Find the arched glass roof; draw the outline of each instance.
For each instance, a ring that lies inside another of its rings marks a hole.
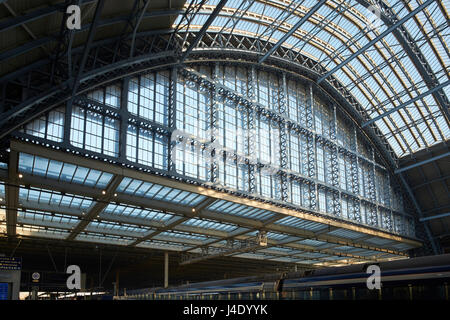
[[[326,69],[326,73],[318,75],[319,83],[334,76],[356,98],[367,114],[367,120],[362,126],[375,124],[383,134],[396,154],[400,158],[449,139],[450,133],[448,114],[449,75],[450,55],[448,46],[449,30],[448,2],[431,0],[393,1],[371,1],[357,0],[347,1],[333,0],[321,1],[315,0],[293,1],[286,0],[230,1],[212,0],[206,1],[190,0],[185,3],[185,10],[191,15],[179,15],[172,27],[180,32],[201,30],[214,13],[216,7],[222,7],[207,29],[210,33],[234,34],[257,38],[268,44],[260,49],[261,57],[272,54],[271,47],[279,45],[310,58]]]

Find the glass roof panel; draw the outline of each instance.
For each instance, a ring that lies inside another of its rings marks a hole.
[[[230,232],[238,228],[236,225],[220,223],[215,221],[207,220],[203,219],[191,218],[183,223],[182,225],[191,226],[209,229],[221,231]]]
[[[377,39],[374,44],[333,74],[354,96],[372,118],[393,108],[430,89],[424,85],[425,80],[393,32],[388,33],[381,38],[379,37],[393,22],[388,25],[382,20],[371,21],[372,16],[369,10],[356,1],[328,0],[290,37],[285,41],[284,45],[315,59],[329,70],[371,41]],[[440,106],[436,112],[417,112],[417,107],[424,103],[419,102],[400,112],[397,112],[374,124],[381,127],[389,143],[398,157],[404,156],[448,139],[450,135],[448,120],[442,116],[442,110],[448,106]],[[444,4],[439,5],[437,1],[432,1],[423,9],[405,21],[402,25],[416,43],[439,84],[447,81],[450,58],[447,41],[450,26],[446,18],[447,13],[443,11]],[[280,38],[315,5],[318,1],[284,1],[281,5],[277,0],[253,1],[247,13],[239,12],[233,17],[240,18],[234,31],[250,32],[263,39],[271,35],[273,43]],[[231,27],[234,23],[228,9],[246,7],[241,1],[229,1],[209,28],[219,31],[221,26]],[[384,1],[401,20],[425,1]],[[201,14],[194,19],[195,24],[201,24],[207,18],[206,11],[200,10]],[[424,102],[429,108],[438,104],[432,96]],[[420,123],[426,128],[422,130],[411,130]],[[449,90],[447,85],[442,90],[448,97]],[[219,2],[215,0],[205,3],[213,6]],[[360,78],[356,86],[352,78]],[[384,125],[385,121],[390,122],[389,126]],[[260,48],[265,51],[269,46]],[[412,96],[404,94],[408,91]],[[221,32],[226,32],[224,27]],[[187,1],[187,5],[193,1]],[[180,21],[179,17],[175,23]]]
[[[24,224],[31,225],[48,227],[64,229],[68,230],[76,225],[79,221],[78,217],[71,216],[58,214],[51,214],[47,212],[35,210],[18,210],[17,217],[19,224]]]
[[[101,218],[105,214],[118,215],[116,216],[128,217],[139,218],[150,221],[160,222],[164,222],[172,218],[174,216],[171,214],[163,213],[163,212],[156,210],[145,209],[121,204],[115,204],[111,203],[107,205],[107,206],[100,215]]]
[[[67,163],[63,163],[58,161],[52,160],[45,158],[24,153],[19,153],[19,172],[40,176],[47,178],[64,181],[64,182],[73,183],[104,189],[110,182],[113,176],[112,174]]]
[[[19,201],[26,207],[26,201],[34,201],[39,204],[33,203],[32,206],[38,208],[38,204],[51,205],[56,210],[61,207],[65,207],[73,209],[82,210],[78,212],[74,211],[74,213],[78,213],[81,214],[81,211],[85,211],[89,209],[93,204],[93,199],[86,197],[77,196],[68,194],[63,195],[58,192],[40,189],[29,189],[21,187],[19,190]]]
[[[22,224],[24,225],[18,225],[16,228],[16,232],[18,235],[27,236],[33,236],[46,238],[59,239],[65,239],[69,235],[69,231],[55,228],[52,228],[40,226],[35,226],[27,224]]]
[[[180,190],[175,188],[167,187],[138,180],[124,177],[116,190],[118,192],[158,200],[167,202],[176,203],[188,206],[195,206],[202,202],[206,197],[198,194]]]

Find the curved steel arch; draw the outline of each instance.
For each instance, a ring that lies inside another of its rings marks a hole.
[[[363,81],[370,76],[374,82],[378,82],[374,74],[381,77],[384,82],[388,83],[387,92],[382,84],[378,83],[378,87],[384,91],[384,96],[388,98],[384,102],[375,97],[367,85],[362,90],[360,81],[356,82],[356,86],[360,95],[364,96],[374,113],[385,114],[389,109],[388,105],[394,107],[398,104],[405,105],[410,104],[414,105],[422,120],[421,122],[426,124],[434,141],[427,141],[421,131],[415,129],[413,125],[402,126],[407,130],[401,131],[392,115],[383,120],[383,125],[392,133],[392,138],[396,140],[398,146],[403,154],[407,153],[411,154],[418,149],[429,146],[437,141],[445,140],[444,130],[434,117],[428,115],[433,114],[425,99],[415,100],[413,94],[421,94],[422,81],[417,82],[413,77],[409,69],[405,67],[397,53],[393,52],[391,47],[378,33],[375,37],[364,31],[358,24],[359,12],[352,9],[350,13],[346,7],[346,11],[338,13],[347,18],[361,32],[361,38],[365,38],[369,41],[379,42],[383,47],[373,46],[377,53],[386,61],[393,61],[385,64],[389,67],[389,72],[395,76],[396,85],[400,85],[400,91],[393,86],[388,79],[389,75],[384,75],[380,68],[376,68],[376,64],[366,50],[362,51],[361,55],[356,57],[359,63],[367,72],[364,76],[357,78]],[[286,18],[273,28],[273,23],[277,22],[274,17],[257,14],[247,9],[240,14],[239,20],[267,26],[257,37],[262,38],[268,29],[274,28],[285,34],[291,33],[295,37],[294,27],[288,30]],[[348,41],[357,41],[352,44],[358,48],[362,48],[358,41],[353,39],[351,34],[345,35],[345,30],[340,34],[336,34],[324,25],[321,29],[342,42],[335,56],[331,57],[327,54],[328,58],[332,60],[338,65],[345,59],[338,59],[339,55],[343,48],[350,54],[355,52],[348,43]],[[396,112],[395,116],[407,124],[413,124],[417,121],[410,110],[402,107],[402,112]],[[296,16],[300,19],[309,13],[305,7],[298,6],[302,8],[289,12],[289,16]],[[231,14],[235,15],[239,8],[225,8],[219,15],[223,18],[229,17]],[[271,49],[269,44],[272,39],[268,39],[259,49],[261,54],[268,53]],[[215,7],[206,5],[203,9],[198,11],[197,15],[208,15]],[[309,22],[315,25],[320,25],[320,14],[312,14]],[[325,50],[315,45],[323,42],[322,38],[308,43],[326,54]],[[213,26],[209,29],[223,33],[228,30],[225,26]],[[273,2],[267,1],[257,1],[272,7],[282,9]],[[354,73],[354,69],[350,64],[341,70],[353,81],[352,77],[345,71],[347,67]],[[327,1],[324,5],[332,8],[337,5]],[[188,31],[199,27],[191,24]],[[411,88],[406,84],[405,79],[412,84]],[[424,105],[424,111],[422,111],[419,101]],[[383,51],[384,49],[389,55],[389,59]],[[407,15],[415,18],[414,13]],[[338,25],[333,27],[340,30]],[[327,21],[332,25],[334,21]],[[393,24],[385,23],[389,27]],[[433,2],[428,0],[427,5]],[[417,7],[416,13],[421,10]],[[397,32],[397,29],[390,29]],[[426,6],[421,6],[422,10]],[[314,39],[314,35],[309,38]],[[369,60],[369,64],[364,62]],[[277,42],[276,38],[273,42]]]
[[[148,65],[157,66],[151,61],[155,59],[169,62],[161,62],[161,65],[169,63],[174,64],[178,63],[178,58],[173,51],[165,52],[158,54],[156,51],[151,53],[145,54],[131,58],[125,57],[121,60],[110,63],[106,63],[98,68],[92,67],[80,77],[80,82],[84,84],[78,93],[95,87],[103,82],[111,80],[122,77],[127,74],[140,72],[148,68]],[[23,121],[27,121],[32,117],[37,117],[38,115],[63,102],[69,98],[66,92],[71,79],[66,79],[58,85],[50,87],[49,89],[21,103],[16,107],[4,112],[0,124],[2,128],[0,131],[0,138],[4,137],[12,131],[22,125]],[[43,105],[52,99],[56,99],[42,110],[35,107],[36,113],[31,116],[27,114],[27,118],[16,123],[11,122],[14,118],[20,116],[24,112],[36,105]],[[115,42],[117,38],[99,41],[92,45],[91,51],[96,51],[98,48]],[[319,75],[320,69],[315,71],[309,69],[304,65],[304,70],[311,79],[316,79]],[[380,141],[379,146],[388,146],[387,142],[381,142],[382,136],[380,133],[375,141]],[[42,68],[42,64],[49,61],[45,60],[35,64],[35,68]],[[369,118],[363,114],[358,113],[362,122]],[[247,49],[247,54],[254,55],[258,55],[259,53]],[[73,54],[82,53],[82,48],[78,48],[73,51]],[[310,59],[304,57],[304,63],[310,63],[308,67],[313,63]],[[282,59],[285,66],[294,63],[288,60]],[[395,163],[392,151],[388,157]],[[206,50],[194,50],[194,53],[199,54]],[[22,71],[26,74],[31,71],[25,67]],[[139,37],[145,37],[149,33],[138,34]],[[155,34],[150,37],[160,37],[162,34]],[[351,96],[347,93],[345,99],[347,99]],[[359,113],[365,109],[359,108]],[[370,133],[368,136],[374,140]],[[8,123],[13,125],[8,127]],[[356,112],[353,117],[357,116]],[[381,148],[386,151],[385,147]],[[237,48],[229,48],[233,50]],[[126,73],[122,71],[126,69]],[[110,75],[117,75],[112,77]]]
[[[375,77],[372,73],[371,62],[371,57],[364,52],[358,59],[361,66],[368,72],[357,78],[361,81],[356,81],[356,94],[363,96],[365,100],[371,104],[373,110],[383,116],[383,124],[392,134],[392,138],[396,140],[399,148],[404,152],[408,149],[411,154],[413,152],[408,141],[405,140],[403,133],[409,132],[408,137],[410,136],[415,141],[418,148],[430,145],[419,130],[412,131],[414,126],[410,124],[415,122],[408,109],[402,107],[402,112],[394,113],[407,125],[403,126],[406,130],[401,130],[396,124],[394,119],[389,115],[384,101],[377,99],[371,91],[370,87],[363,82],[368,76],[376,81]],[[402,73],[400,75],[389,63],[385,64],[390,67],[396,78],[396,86],[398,83],[405,89],[398,92],[393,86],[389,85],[389,92],[385,91],[383,95],[388,97],[387,102],[394,107],[397,102],[402,106],[409,103],[413,104],[423,120],[422,122],[426,122],[434,141],[445,140],[442,131],[435,118],[429,115],[435,114],[429,109],[425,100],[421,99],[425,108],[428,113],[425,116],[417,102],[411,94],[410,90],[420,93],[418,83],[411,80],[412,78],[408,70],[396,58],[396,53],[392,52],[390,46],[384,43],[382,38],[383,50],[386,49],[391,57],[387,59],[377,46],[374,47],[382,57],[387,61],[394,57],[393,61]],[[359,39],[373,40],[373,37],[358,26],[358,21],[365,18],[361,12],[347,4],[343,2],[332,0],[320,4],[332,10],[332,14],[333,18],[344,17],[354,26],[359,29],[359,33],[354,35],[350,34],[343,34],[330,32],[325,25],[318,28],[313,28],[312,33],[323,30],[342,43],[336,51],[337,53],[331,57],[327,54],[329,60],[339,65],[343,59],[339,57],[339,53],[354,53],[352,46],[360,49]],[[233,31],[238,21],[244,21],[246,17],[251,11],[251,5],[242,5],[233,9],[231,3],[229,8],[224,7],[222,10],[215,10],[221,8],[210,5],[205,1],[194,1],[187,5],[186,3],[184,13],[178,24],[177,29],[180,28],[186,31],[181,48],[184,48],[186,36],[191,30],[194,24],[192,22],[195,16],[203,14],[210,15],[213,10],[219,16],[225,17],[230,20],[221,27],[219,33],[223,32],[229,26],[228,22],[233,20]],[[439,84],[431,69],[420,50],[415,44],[413,40],[404,26],[400,25],[395,29],[392,32],[404,49],[407,55],[411,60],[421,76],[424,82],[429,89],[436,87]],[[300,19],[309,15],[309,10],[321,7],[318,5],[312,8],[307,8],[304,3],[300,3],[290,10],[293,2],[285,1],[286,7],[272,0],[258,0],[257,3],[279,10],[283,13],[283,19],[279,21],[271,16],[267,16],[267,21],[271,21],[269,26],[257,36],[259,38],[265,34],[268,29],[272,30],[272,35],[275,30],[283,33],[286,35],[292,31],[287,30],[283,30],[283,26],[291,17],[295,16]],[[0,25],[4,27],[3,31],[41,18],[62,10],[62,4],[36,10],[23,16],[11,19]],[[7,58],[13,54],[20,54],[42,46],[46,44],[60,40],[54,35],[36,39],[32,42],[4,53],[0,56]],[[395,15],[392,10],[384,1],[380,0],[373,1],[357,0],[357,3],[365,7],[373,3],[382,8],[382,19],[387,26],[391,26],[400,20]],[[448,100],[442,88],[432,92],[432,94],[440,108],[448,123]],[[122,17],[115,17],[101,20],[97,23],[102,26],[107,26],[126,21],[132,18],[124,16]],[[142,18],[161,15],[171,15],[182,12],[178,11],[159,11],[148,13],[141,12]],[[274,51],[273,49],[277,44],[270,44],[270,38],[259,49],[261,54]],[[307,19],[309,23],[316,25],[320,25],[320,13],[315,12],[310,15],[311,19]],[[170,46],[173,39],[175,44],[179,34],[171,34],[167,44],[167,50]],[[401,78],[404,76],[414,85],[411,88],[407,87]],[[117,38],[120,40],[135,39],[130,33]],[[376,74],[382,77],[383,81],[389,80],[382,74],[381,69],[375,71]],[[0,82],[9,78],[10,80],[15,77],[11,75],[6,75],[0,79]],[[80,4],[88,4],[94,2],[89,0],[82,0]],[[346,71],[347,78],[352,81],[355,79]],[[90,25],[83,25],[81,32],[85,31]],[[190,14],[189,23],[184,27],[188,14]],[[353,67],[349,66],[350,73],[356,73]],[[42,67],[43,63],[41,62],[34,65],[36,67]],[[195,43],[201,38],[202,34],[200,36],[191,43]],[[366,59],[370,64],[363,63],[362,58]],[[314,44],[314,41],[310,43],[308,39],[304,44]],[[325,53],[325,49],[315,46],[321,51]],[[0,106],[0,109],[8,109],[8,106]],[[253,13],[250,15],[254,18],[259,14]],[[340,30],[339,23],[333,27]],[[189,11],[190,7],[195,9],[193,13]],[[318,38],[317,44],[324,41]],[[400,100],[406,96],[408,101]],[[404,9],[409,5],[403,4]],[[345,10],[338,10],[342,6]],[[214,29],[214,23],[212,27],[207,30]],[[384,91],[383,85],[379,87]],[[334,23],[332,18],[329,22]],[[222,6],[226,1],[221,2]],[[296,54],[291,56],[296,58]],[[323,73],[328,72],[323,69]],[[64,82],[59,79],[59,83]],[[50,59],[54,59],[51,55]],[[403,141],[402,144],[399,139]],[[176,49],[179,50],[180,46]]]
[[[167,42],[166,34],[174,34],[169,31],[155,35],[150,32],[145,32],[138,34],[138,38],[144,42],[138,50],[136,57],[129,58],[129,47],[127,42],[132,33],[126,35],[124,39],[120,37],[99,41],[87,49],[91,58],[97,56],[99,52],[103,61],[97,61],[93,59],[92,65],[85,66],[89,71],[80,76],[81,87],[78,93],[88,90],[100,84],[122,76],[142,71],[154,67],[177,64],[180,57],[172,50],[158,54],[161,46],[153,45],[154,39],[166,44],[170,49],[180,48],[176,34],[173,38],[173,43]],[[4,84],[4,88],[15,85],[22,80],[24,84],[18,86],[29,92],[23,102],[12,102],[8,109],[1,105],[0,109],[4,116],[0,122],[0,138],[4,137],[9,133],[34,117],[36,117],[72,97],[70,90],[72,79],[61,77],[53,83],[49,80],[49,74],[41,74],[46,72],[44,66],[48,67],[51,63],[51,58],[39,61],[23,69],[24,77],[20,78],[20,72],[16,72],[11,75],[5,75],[1,80]],[[349,110],[353,110],[352,115],[360,125],[370,119],[361,106],[357,107],[358,103],[337,79],[332,79],[326,91],[334,91],[335,96],[340,96],[339,100],[347,105]],[[396,158],[389,145],[383,138],[381,132],[375,127],[364,130],[374,144],[382,153],[384,158],[391,168],[396,168]],[[108,56],[108,44],[115,42],[122,39],[118,55]],[[326,71],[320,66],[316,66],[316,71],[304,70],[311,79],[317,79],[321,72]],[[27,78],[49,85],[40,87],[38,91],[25,83]],[[293,62],[276,55],[270,57],[270,61],[287,65]],[[107,21],[98,21],[106,24],[120,22],[118,18]],[[72,50],[75,57],[82,52],[82,48]],[[200,50],[194,50],[192,55],[200,56]],[[190,30],[185,35],[194,35],[197,33]],[[308,65],[307,59],[303,57],[304,66]],[[232,51],[237,48],[233,48],[227,53],[234,55]],[[255,52],[248,52],[249,56],[253,56]],[[43,38],[37,40],[40,46]],[[29,46],[25,46],[26,50],[33,49]],[[60,68],[67,69],[63,63]],[[288,51],[285,47],[279,50]],[[150,34],[150,39],[145,38]]]

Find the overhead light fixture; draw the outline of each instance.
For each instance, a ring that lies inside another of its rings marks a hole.
[[[195,208],[192,208],[192,212],[195,212],[196,211]]]
[[[20,173],[18,176],[20,179],[23,178],[23,174]]]
[[[104,189],[102,192],[103,195],[106,195],[106,191]]]

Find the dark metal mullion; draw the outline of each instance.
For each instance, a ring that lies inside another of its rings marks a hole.
[[[187,192],[186,196],[185,196],[181,199],[178,201],[176,202],[179,203],[183,202],[186,198],[190,196],[192,194],[189,192]]]
[[[153,72],[155,73],[152,73],[153,77],[153,96],[153,116],[152,120],[155,121],[156,117],[156,99],[157,93],[156,95],[157,83],[157,72]]]
[[[174,201],[172,201],[184,191],[182,190],[174,189],[171,191],[179,191],[175,196],[174,195],[170,201],[172,203],[179,203]]]
[[[144,191],[146,192],[143,192],[144,197],[153,185],[154,184],[150,183],[150,187],[149,185],[146,190]]]
[[[95,182],[94,186],[97,186],[98,183],[101,178],[105,173],[103,172],[102,171]]]
[[[72,196],[69,204],[69,207],[71,207],[73,202],[75,198],[75,196]]]
[[[141,128],[139,126],[135,126],[136,130],[136,163],[139,163],[139,144],[140,132]]]
[[[47,177],[48,173],[48,168],[49,170],[50,163],[52,160],[51,159],[47,159],[48,161],[45,171],[45,177]]]
[[[85,178],[84,178],[82,183],[80,184],[84,185],[92,169],[90,168],[88,168],[88,172],[86,174]]]
[[[158,191],[155,192],[151,197],[151,199],[153,199],[158,195],[160,191],[164,189],[165,187],[161,185],[157,185],[160,186],[160,190],[159,188]],[[170,187],[169,188],[170,190]]]
[[[83,142],[82,140],[83,149],[86,149],[86,142],[87,120],[87,116],[88,110],[83,108],[79,108],[81,109],[84,115],[83,120]]]
[[[101,142],[101,153],[105,153],[104,147],[105,133],[105,120],[106,116],[105,115],[101,115],[102,119],[102,125]]]
[[[157,93],[156,95],[157,85],[157,72],[153,72],[155,73],[152,73],[154,81],[153,86],[153,119],[151,120],[156,121],[156,99]],[[151,132],[152,142],[152,166],[155,167],[155,157],[156,137],[156,132],[152,131],[154,132]]]
[[[36,157],[37,156],[33,155],[33,162],[32,167],[31,174],[34,175],[35,167]],[[20,158],[21,154],[20,153],[18,157],[20,161]]]
[[[183,79],[183,130],[187,129],[186,128],[186,79]],[[182,175],[185,175],[186,169],[186,160],[185,162],[186,156],[186,152],[183,152],[183,166]],[[185,141],[182,142],[185,144]],[[184,141],[184,138],[183,139]]]
[[[145,182],[146,181],[141,181],[141,182],[138,187],[137,186],[135,190],[132,194],[132,196],[136,196],[135,195],[138,190]]]
[[[119,130],[119,158],[122,162],[126,161],[127,143],[128,121],[128,114],[129,116],[128,107],[128,99],[129,83],[130,77],[123,78],[121,89],[121,95],[119,112],[120,116]]]

